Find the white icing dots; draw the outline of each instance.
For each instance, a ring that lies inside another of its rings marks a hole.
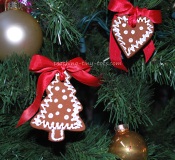
[[[57,103],[58,101],[57,97],[55,100],[54,98],[54,103]]]
[[[128,30],[126,30],[125,29],[124,34],[128,34]]]
[[[139,29],[142,30],[143,30],[143,26],[140,26]]]
[[[69,108],[68,107],[67,112],[71,112],[71,109]]]
[[[64,117],[65,120],[68,120],[69,118],[68,114],[67,116],[66,114]]]
[[[61,113],[58,111],[54,114],[57,116]]]
[[[135,30],[131,30],[131,34],[135,34]]]
[[[132,43],[133,42],[133,38],[129,38],[129,42]]]
[[[51,113],[49,113],[48,118],[53,118],[53,114]]]
[[[126,27],[126,23],[124,23],[123,22],[122,27]]]
[[[60,104],[59,103],[58,108],[62,109],[60,108],[63,108],[63,106],[64,105]]]
[[[52,84],[54,84],[49,88],[48,86],[48,90],[49,92],[46,98],[42,97],[44,101],[42,102],[40,110],[37,114],[35,118],[31,121],[31,125],[34,126],[39,127],[39,129],[43,130],[47,129],[49,133],[49,140],[53,141],[58,142],[64,139],[64,131],[67,130],[76,130],[76,129],[80,130],[81,128],[84,129],[84,124],[82,120],[80,119],[78,114],[83,106],[80,106],[78,101],[75,95],[74,94],[76,91],[69,81],[70,77],[66,71],[65,72],[65,86],[59,86],[58,82],[59,74],[56,74],[55,81],[54,79]],[[66,107],[65,102],[62,98],[71,101],[73,101],[73,105],[71,103],[69,107]],[[57,106],[54,110],[54,111],[49,108],[52,107],[50,102],[54,103],[53,107]],[[61,92],[61,96],[57,96],[57,93],[55,94],[56,91]],[[70,94],[72,98],[69,97]],[[59,132],[59,135],[56,133]],[[56,103],[55,102],[59,101]]]
[[[64,100],[66,100],[67,99],[67,95],[63,95],[62,98]]]
[[[58,86],[56,86],[55,89],[57,91],[59,91],[60,87]]]

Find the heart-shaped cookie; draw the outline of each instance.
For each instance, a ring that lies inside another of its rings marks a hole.
[[[150,19],[149,19],[146,17],[138,17],[136,26],[133,29],[128,23],[128,16],[126,15],[122,15],[124,16],[117,16],[113,21],[112,26],[112,30],[115,38],[117,42],[128,59],[129,58],[131,57],[140,50],[151,38],[154,32],[154,26]]]

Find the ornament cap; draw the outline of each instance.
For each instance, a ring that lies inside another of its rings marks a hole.
[[[23,5],[17,0],[6,0],[5,3],[5,8],[6,12],[8,10],[23,10]]]
[[[124,132],[129,130],[129,125],[127,124],[119,124],[121,125],[116,125],[115,127],[115,131],[120,132],[118,133]]]

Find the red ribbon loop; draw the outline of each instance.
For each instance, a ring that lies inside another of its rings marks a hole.
[[[154,23],[162,23],[162,19],[161,12],[160,10],[148,10],[147,8],[143,8],[135,7],[127,0],[110,0],[108,7],[108,10],[115,12],[117,12],[119,16],[120,15],[127,15],[135,17],[131,19],[137,18],[136,19],[136,20],[133,21],[136,21],[138,17],[140,16],[144,16],[148,18]]]
[[[60,81],[64,81],[65,78],[64,71],[66,71],[73,77],[80,82],[89,86],[97,87],[101,85],[101,80],[98,78],[88,73],[89,72],[91,68],[90,67],[82,58],[78,57],[71,60],[67,62],[53,62],[49,59],[43,56],[39,55],[34,55],[31,60],[29,68],[30,70],[35,72],[36,73],[41,73],[38,79],[36,93],[36,97],[33,103],[25,110],[24,111],[18,122],[17,127],[18,127],[25,123],[26,122],[35,115],[39,108],[43,94],[47,87],[53,79],[56,73],[60,73]]]
[[[118,13],[114,15],[114,20],[117,15],[127,15],[129,16],[128,20],[128,24],[132,27],[135,27],[137,22],[137,18],[140,16],[143,16],[149,18],[152,22],[157,24],[162,23],[162,19],[161,12],[160,10],[149,10],[145,8],[141,8],[135,7],[127,0],[110,0],[108,7],[109,10],[115,12],[117,12]],[[121,51],[116,43],[116,42],[111,29],[110,34],[109,51],[110,59],[114,67],[127,71],[127,70],[123,63],[122,64]],[[150,41],[150,42],[143,50],[146,58],[146,62],[148,62],[150,57],[151,57],[155,49],[153,41]]]

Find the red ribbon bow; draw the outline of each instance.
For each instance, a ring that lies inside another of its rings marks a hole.
[[[0,0],[0,5],[4,5],[5,1],[6,0]]]
[[[160,10],[149,10],[145,8],[141,8],[135,7],[127,0],[110,0],[108,7],[109,10],[114,12],[118,12],[119,13],[114,15],[114,19],[115,19],[117,15],[127,15],[129,16],[128,23],[131,27],[135,27],[135,26],[137,22],[137,18],[140,16],[144,16],[148,18],[154,23],[162,23],[161,13]],[[110,32],[110,40],[109,49],[110,59],[114,67],[127,71],[127,70],[123,63],[122,64],[121,51],[118,46],[112,33],[112,29]],[[148,62],[153,53],[155,49],[153,41],[151,40],[143,50],[144,52],[146,64]]]
[[[18,127],[26,122],[35,115],[39,108],[43,94],[47,87],[50,83],[54,77],[56,73],[60,73],[60,80],[64,82],[64,71],[66,71],[73,77],[80,82],[87,85],[95,87],[98,87],[101,83],[100,79],[88,73],[90,71],[90,67],[82,58],[78,57],[71,60],[67,62],[54,62],[47,58],[43,56],[39,55],[34,55],[31,60],[29,68],[30,70],[35,72],[36,73],[41,73],[38,79],[36,93],[36,97],[34,101],[22,114],[19,121],[18,122],[17,127]]]

